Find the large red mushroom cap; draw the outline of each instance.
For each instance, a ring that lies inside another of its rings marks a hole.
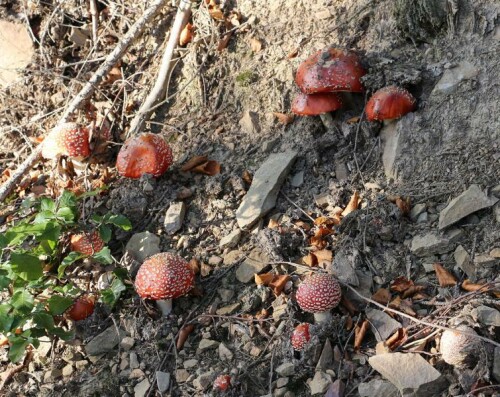
[[[75,158],[86,157],[90,155],[89,138],[89,132],[87,128],[74,123],[64,123],[55,127],[47,136],[42,143],[42,156],[47,159],[56,159],[59,155],[64,155]]]
[[[97,230],[89,233],[85,233],[75,234],[71,236],[70,241],[72,251],[78,252],[86,256],[90,256],[102,250],[105,244]]]
[[[405,89],[394,86],[388,86],[376,91],[369,100],[366,105],[365,110],[368,121],[381,120],[386,120],[399,118],[415,109],[416,101],[414,97]]]
[[[329,93],[309,94],[299,93],[294,99],[292,103],[292,112],[298,115],[309,116],[314,116],[329,112],[334,111],[342,107],[342,101],[339,95],[335,93]]]
[[[309,341],[310,339],[309,327],[311,326],[307,323],[302,323],[297,326],[292,333],[291,338],[291,343],[294,349],[300,352]]]
[[[135,282],[135,287],[138,294],[141,298],[156,300],[165,300],[179,297],[187,293],[193,286],[194,278],[194,274],[188,262],[179,256],[169,253],[158,253],[145,260],[138,271]]]
[[[364,89],[361,83],[360,78],[366,74],[357,55],[351,52],[336,48],[329,47],[314,54],[301,64],[298,69],[296,74],[295,81],[301,91],[307,94],[342,91],[351,92],[363,92]]]
[[[116,164],[116,167],[120,175],[131,178],[139,178],[144,174],[150,174],[157,178],[167,171],[173,161],[172,150],[162,137],[156,134],[147,133],[139,135],[128,140],[119,151]]]
[[[338,305],[341,299],[341,289],[339,284],[333,275],[325,273],[315,273],[304,279],[304,280],[299,286],[296,295],[297,302],[303,311],[314,313],[319,313],[326,312]]]

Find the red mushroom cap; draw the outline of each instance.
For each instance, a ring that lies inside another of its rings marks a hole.
[[[72,251],[78,252],[86,256],[90,256],[102,250],[105,244],[103,240],[102,240],[97,230],[92,232],[88,233],[75,234],[71,236],[70,241]]]
[[[300,92],[294,99],[292,103],[292,112],[298,115],[310,116],[314,116],[329,112],[334,111],[342,107],[342,101],[339,95],[335,93],[322,93],[309,95]]]
[[[310,340],[309,325],[308,323],[302,323],[297,326],[292,333],[291,338],[291,343],[294,349],[300,352],[304,347]]]
[[[388,86],[376,91],[369,100],[366,105],[365,110],[368,121],[378,120],[396,119],[415,109],[416,101],[414,97],[405,89],[394,86]]]
[[[135,282],[135,287],[138,294],[141,298],[148,299],[159,300],[176,298],[185,294],[193,287],[194,274],[188,262],[179,256],[169,253],[158,253],[145,260],[138,271]]]
[[[364,89],[359,79],[367,73],[362,66],[357,55],[351,52],[336,48],[330,47],[315,53],[300,65],[296,74],[295,81],[303,93],[309,94],[325,92],[343,91],[352,92],[363,92]]]
[[[79,321],[87,318],[93,313],[94,309],[94,298],[87,296],[83,296],[78,298],[70,308],[67,313],[70,318],[75,321]]]
[[[90,155],[89,138],[89,132],[87,128],[74,123],[64,123],[54,127],[42,143],[42,156],[47,159],[54,159],[61,155],[65,155],[71,157],[86,157]]]
[[[119,152],[117,158],[116,167],[120,175],[131,178],[139,178],[144,174],[151,174],[157,178],[167,171],[173,161],[172,151],[170,147],[161,136],[150,133],[145,133],[127,140]]]
[[[334,276],[326,273],[316,273],[307,277],[299,286],[296,295],[297,302],[303,311],[314,313],[319,313],[328,311],[338,305],[341,299],[341,288]]]
[[[213,386],[214,390],[219,391],[226,391],[231,385],[231,379],[230,375],[219,375],[215,380]]]

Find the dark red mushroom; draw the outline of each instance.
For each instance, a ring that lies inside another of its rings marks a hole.
[[[67,313],[70,318],[75,321],[79,321],[87,318],[93,313],[94,309],[95,301],[94,297],[88,296],[82,296],[75,301],[73,305],[69,308]]]
[[[309,94],[299,93],[294,99],[292,103],[292,112],[295,114],[305,116],[314,116],[329,112],[334,111],[342,107],[342,101],[339,95],[335,93],[324,93],[307,95]]]
[[[396,119],[414,110],[416,106],[416,100],[407,90],[394,86],[388,86],[376,91],[371,97],[367,103],[365,109],[367,119],[370,121],[379,120],[377,121]]]
[[[338,305],[341,299],[341,289],[339,284],[333,275],[325,273],[315,273],[305,278],[299,286],[296,295],[296,300],[303,311],[314,313],[315,322],[320,323],[329,321],[331,318],[330,310]]]
[[[94,232],[75,234],[70,237],[71,250],[77,252],[87,256],[90,256],[102,250],[105,244],[100,235],[98,231],[92,231]]]
[[[162,137],[156,134],[147,133],[139,135],[128,140],[119,151],[116,164],[116,167],[120,175],[130,178],[139,178],[145,174],[150,174],[157,178],[167,171],[173,161],[172,150]]]
[[[90,155],[89,138],[89,132],[87,128],[74,123],[64,123],[54,127],[42,143],[42,156],[47,159],[55,159],[59,156],[63,155],[75,158],[83,158]]]
[[[364,90],[360,78],[366,74],[357,55],[351,52],[336,48],[328,47],[323,50],[317,52],[310,57],[299,66],[296,75],[295,80],[301,91],[307,94],[344,91],[347,92],[363,92]]]
[[[296,327],[292,333],[291,338],[291,343],[294,349],[300,352],[304,347],[310,340],[310,331],[309,333],[310,324],[306,323],[301,323]]]
[[[226,391],[230,388],[231,384],[231,379],[230,375],[219,375],[215,380],[213,385],[213,389],[216,391],[222,392]]]
[[[165,317],[171,312],[172,299],[185,295],[188,291],[192,289],[194,282],[194,274],[188,262],[179,256],[169,253],[159,253],[152,256],[143,262],[137,273],[135,284],[136,291],[142,299],[154,299]]]

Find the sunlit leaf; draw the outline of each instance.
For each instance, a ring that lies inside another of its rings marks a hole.
[[[23,253],[12,252],[10,259],[10,265],[11,269],[14,273],[20,277],[25,280],[35,280],[39,278],[43,275],[43,270],[42,265],[38,257],[29,254]]]
[[[47,300],[48,308],[49,310],[52,315],[60,315],[64,313],[73,303],[73,299],[68,297],[57,295],[53,295]]]

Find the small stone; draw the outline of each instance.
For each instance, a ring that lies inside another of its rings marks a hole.
[[[250,135],[254,136],[254,135],[259,133],[261,128],[260,129],[259,117],[257,113],[252,111],[244,111],[242,118],[240,119],[239,124],[244,132],[245,132]]]
[[[299,172],[293,175],[290,181],[290,185],[297,188],[303,185],[304,181],[304,171],[299,171]]]
[[[45,372],[44,377],[44,382],[47,383],[51,383],[62,377],[62,371],[59,369],[55,368]]]
[[[219,288],[217,291],[223,302],[229,302],[233,297],[235,292],[234,291],[234,290],[222,288]]]
[[[479,69],[472,64],[466,61],[459,63],[456,67],[445,70],[442,76],[435,86],[431,94],[432,95],[448,95],[456,91],[459,85],[463,80],[467,80],[476,77],[479,73]]]
[[[314,195],[314,198],[313,196],[316,206],[318,206],[320,208],[325,208],[329,206],[330,204],[331,198],[330,194],[326,193],[320,193],[322,194]]]
[[[470,312],[475,321],[477,321],[482,324],[488,326],[500,327],[500,312],[497,310],[488,306],[482,305],[475,308]]]
[[[186,382],[190,375],[188,371],[184,369],[177,369],[175,372],[175,378],[177,383],[182,383]]]
[[[52,344],[52,342],[49,337],[45,336],[43,336],[39,338],[40,345],[39,343],[39,345],[35,350],[38,356],[38,358],[44,359],[40,361],[45,361],[46,358],[51,348]]]
[[[219,266],[223,261],[224,260],[220,257],[214,255],[209,258],[208,263],[211,266]]]
[[[95,356],[112,351],[116,347],[120,341],[125,335],[125,331],[115,327],[113,324],[100,334],[95,337],[85,346],[85,350],[88,356]]]
[[[327,19],[331,17],[331,14],[329,10],[328,9],[324,9],[324,10],[316,12],[315,15],[316,19],[320,20],[325,19]]]
[[[131,369],[139,368],[140,364],[139,363],[137,354],[133,352],[131,352],[129,356],[130,361],[130,365],[129,363]]]
[[[287,390],[286,388],[276,388],[273,393],[272,396],[275,397],[284,397]]]
[[[348,179],[349,177],[349,172],[347,167],[344,161],[339,160],[335,160],[334,164],[335,170],[335,175],[337,180],[339,181],[343,181]]]
[[[475,281],[476,275],[476,271],[469,254],[462,245],[459,245],[454,252],[455,261],[457,265],[467,276],[471,281]]]
[[[120,363],[120,367],[119,367],[121,371],[122,371],[128,368],[129,366],[129,360],[125,358],[123,359],[122,359]]]
[[[326,339],[320,357],[316,366],[316,371],[327,370],[332,365],[333,361],[333,350],[329,339]]]
[[[75,366],[78,371],[81,371],[85,369],[89,364],[87,360],[80,360],[75,362]]]
[[[398,329],[402,327],[401,323],[400,323],[384,312],[380,310],[374,309],[366,309],[366,316],[370,323],[372,331],[378,341],[383,341],[395,333]]]
[[[144,380],[143,380],[134,387],[134,397],[145,397],[146,394],[150,386],[149,381],[146,377]]]
[[[203,352],[209,350],[215,349],[219,347],[220,342],[214,340],[206,339],[202,339],[199,344],[198,349],[199,352]]]
[[[384,380],[379,379],[375,379],[371,381],[366,383],[359,383],[358,390],[360,397],[399,397],[400,394],[397,388],[389,382]]]
[[[415,256],[421,257],[430,256],[436,254],[440,254],[448,252],[452,249],[450,245],[450,240],[444,236],[440,236],[434,233],[426,233],[428,234],[415,236],[412,240],[410,249]]]
[[[295,374],[295,366],[292,362],[287,362],[282,364],[275,369],[278,375],[282,377],[291,376]]]
[[[495,347],[494,354],[493,362],[492,375],[497,382],[500,383],[500,347]]]
[[[206,390],[212,383],[212,379],[214,375],[214,374],[213,370],[208,372],[204,373],[199,376],[193,381],[193,385],[196,389],[201,390]]]
[[[123,338],[120,343],[120,346],[123,350],[128,351],[134,346],[135,342],[134,338],[127,336]]]
[[[241,260],[241,258],[245,256],[245,254],[241,251],[237,250],[233,250],[224,255],[223,259],[223,263],[225,266],[229,266]]]
[[[260,272],[268,265],[269,259],[267,255],[258,248],[254,248],[250,253],[246,259],[239,265],[236,271],[236,277],[239,281],[243,283],[247,283],[254,280],[254,274]]]
[[[426,223],[428,221],[429,217],[427,212],[422,212],[418,217],[416,221],[416,223]]]
[[[332,379],[330,375],[321,371],[316,371],[316,372],[312,380],[309,384],[312,396],[325,393],[328,389],[332,381]]]
[[[155,254],[160,252],[160,246],[159,248],[160,238],[156,235],[147,231],[145,232],[137,233],[132,236],[128,242],[125,249],[127,251],[131,254],[132,258],[136,260],[141,263],[148,257]]]
[[[480,255],[476,255],[474,258],[474,263],[477,269],[478,268],[487,268],[495,266],[497,264],[498,260],[492,256],[484,254]]]
[[[221,316],[228,315],[232,314],[238,311],[241,307],[241,302],[236,302],[236,303],[226,306],[220,308],[216,310],[216,314]]]
[[[287,377],[281,377],[283,378],[278,378],[276,382],[276,387],[279,388],[285,387],[289,382],[289,378]]]
[[[500,258],[500,248],[493,248],[495,249],[491,250],[489,255],[494,258]]]
[[[73,374],[74,370],[73,365],[71,364],[67,364],[62,370],[62,375],[65,377],[71,376]]]
[[[241,237],[241,230],[238,228],[234,230],[229,234],[220,240],[219,247],[222,249],[235,247],[238,243]]]
[[[331,273],[337,277],[341,281],[357,287],[359,284],[359,280],[355,270],[355,265],[358,254],[358,251],[349,251],[341,249],[335,254],[334,259],[331,265]]]
[[[252,346],[252,347],[249,352],[251,356],[256,357],[258,357],[261,353],[262,351],[263,350],[256,346]]]
[[[184,220],[186,209],[185,203],[181,201],[182,202],[175,202],[171,204],[166,213],[164,223],[164,228],[167,234],[174,234],[181,229]]]
[[[168,373],[160,371],[156,371],[156,376],[157,386],[160,393],[164,393],[169,389],[170,383],[170,373]]]
[[[425,203],[422,203],[414,205],[410,212],[410,218],[415,221],[418,217],[420,215],[424,212],[426,208],[426,204]]]
[[[129,375],[129,379],[139,379],[144,377],[145,375],[143,371],[139,368],[132,369]]]
[[[219,358],[223,361],[230,361],[232,360],[234,355],[233,354],[223,343],[220,343],[219,348],[218,346]]]
[[[190,359],[185,361],[184,361],[183,365],[185,369],[190,369],[196,367],[198,364],[198,360],[194,359]]]

